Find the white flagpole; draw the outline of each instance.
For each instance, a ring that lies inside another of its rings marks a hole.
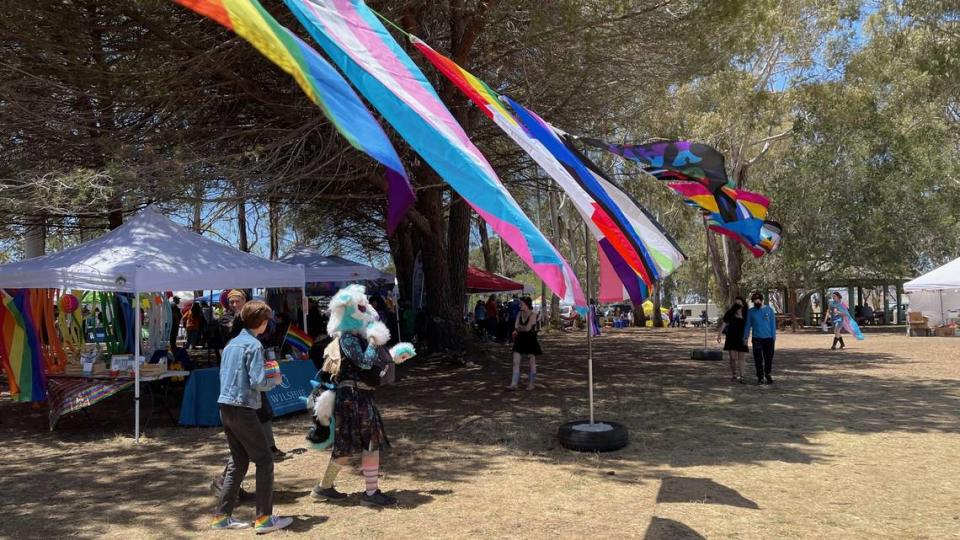
[[[134,347],[135,396],[135,443],[139,445],[140,431],[140,370],[139,365],[141,334],[141,311],[140,292],[135,292],[135,324]],[[156,331],[152,328],[151,331]]]

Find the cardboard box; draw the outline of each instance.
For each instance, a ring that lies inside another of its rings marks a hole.
[[[935,336],[940,337],[955,337],[956,333],[956,328],[952,327],[939,327],[935,329]]]

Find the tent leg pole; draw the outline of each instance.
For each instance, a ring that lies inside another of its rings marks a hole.
[[[302,302],[301,302],[303,330],[307,333],[307,320],[308,300],[306,294],[305,284],[302,288]]]
[[[135,292],[135,321],[134,326],[135,330],[134,334],[134,362],[135,384],[135,443],[139,445],[140,439],[140,372],[139,363],[141,335],[141,311],[140,292]]]

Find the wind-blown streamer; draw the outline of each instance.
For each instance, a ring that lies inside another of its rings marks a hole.
[[[173,0],[178,3],[225,26],[253,45],[262,54],[293,77],[312,102],[319,106],[325,115],[350,144],[385,166],[388,189],[388,232],[392,233],[416,198],[397,153],[379,124],[351,87],[336,70],[313,49],[280,24],[255,0]]]
[[[364,96],[414,149],[514,250],[555,293],[569,303],[585,309],[586,302],[576,277],[567,263],[524,213],[503,185],[487,161],[446,108],[423,74],[370,10],[361,0],[285,0],[286,4],[333,61]]]
[[[633,202],[616,187],[595,177],[580,160],[558,137],[551,126],[530,111],[494,91],[482,81],[417,38],[410,39],[423,55],[540,165],[565,191],[605,253],[611,259],[633,300],[638,303],[646,298],[649,285],[673,271],[685,258],[657,228],[637,229],[627,216],[632,214],[643,215]],[[652,254],[651,243],[664,250]]]

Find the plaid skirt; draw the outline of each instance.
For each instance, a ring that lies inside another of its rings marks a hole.
[[[337,390],[334,412],[335,422],[335,433],[333,446],[332,457],[337,458],[353,455],[367,450],[378,451],[390,447],[384,428],[382,419],[373,399],[373,391],[367,390],[361,390],[354,387],[340,386]]]

